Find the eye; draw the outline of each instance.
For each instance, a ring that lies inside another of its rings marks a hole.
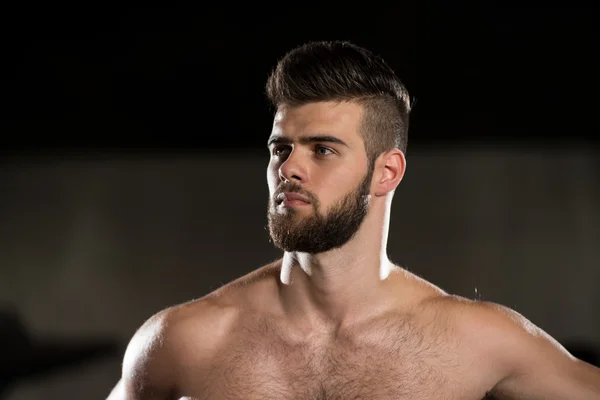
[[[272,155],[278,156],[282,154],[281,153],[282,151],[287,150],[288,146],[278,145],[280,146],[274,146],[272,150]]]
[[[316,155],[324,156],[334,152],[332,150],[326,147],[322,146],[317,146],[315,152],[318,154]],[[324,150],[326,152],[324,152],[320,150]],[[324,153],[327,152],[329,153]]]

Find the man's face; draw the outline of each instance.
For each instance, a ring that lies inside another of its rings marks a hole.
[[[272,133],[269,139],[270,160],[267,175],[270,196],[268,204],[268,228],[273,243],[282,250],[317,253],[339,248],[349,241],[358,230],[369,208],[371,178],[373,171],[368,166],[363,141],[358,132],[362,117],[363,107],[354,103],[318,102],[296,107],[280,107],[275,116]],[[283,201],[277,197],[286,191],[304,196],[309,202]]]

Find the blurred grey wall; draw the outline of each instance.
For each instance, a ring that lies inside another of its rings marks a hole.
[[[206,156],[171,158],[100,158],[78,161],[22,160],[0,166],[0,305],[14,305],[33,335],[73,336],[104,335],[126,342],[145,319],[164,307],[196,298],[281,255],[269,242],[265,228],[267,194],[266,175],[267,155],[231,156],[225,149]],[[471,298],[480,298],[504,304],[523,314],[562,342],[577,340],[600,344],[600,163],[597,152],[554,148],[545,150],[479,149],[433,150],[408,154],[408,170],[394,200],[388,252],[392,260],[448,291]],[[120,376],[120,357],[113,357],[20,384],[6,397],[10,400],[80,398],[103,399]]]

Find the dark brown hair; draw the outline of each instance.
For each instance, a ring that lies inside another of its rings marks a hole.
[[[371,168],[376,158],[382,153],[397,147],[406,154],[410,107],[410,102],[407,90],[391,68],[385,62],[382,58],[365,49],[345,41],[313,42],[305,44],[290,51],[280,60],[268,79],[266,86],[267,97],[275,109],[281,105],[299,106],[307,103],[321,101],[352,101],[363,105],[365,112],[363,117],[361,133]]]

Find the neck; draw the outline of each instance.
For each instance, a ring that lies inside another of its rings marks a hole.
[[[286,313],[293,319],[297,318],[311,326],[324,324],[338,326],[347,325],[374,314],[383,308],[391,297],[392,289],[388,277],[391,271],[395,268],[389,260],[386,253],[387,233],[389,210],[378,218],[376,214],[368,216],[355,236],[342,247],[323,253],[313,254],[294,252],[286,252],[283,257],[280,275],[281,283],[281,299]]]

